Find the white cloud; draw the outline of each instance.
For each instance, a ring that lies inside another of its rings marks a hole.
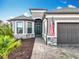
[[[57,9],[62,9],[62,7],[60,6],[58,6]]]
[[[32,15],[29,13],[31,12],[27,11],[23,14],[28,17]]]
[[[76,8],[76,6],[72,5],[68,5],[69,8]]]
[[[27,12],[23,14],[26,16],[30,16],[29,15]]]
[[[15,18],[11,16],[8,18],[12,19]]]

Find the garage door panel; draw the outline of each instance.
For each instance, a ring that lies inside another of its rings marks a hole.
[[[58,23],[57,26],[57,40],[58,44],[79,44],[79,23]]]

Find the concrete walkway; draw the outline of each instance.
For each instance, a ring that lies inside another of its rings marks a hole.
[[[64,49],[59,48],[52,46],[52,47],[48,45],[47,46],[42,38],[37,38],[36,37],[35,42],[32,54],[31,59],[77,59],[77,57],[73,54],[68,52]]]

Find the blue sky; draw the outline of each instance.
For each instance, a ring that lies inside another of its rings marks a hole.
[[[63,7],[63,8],[68,6],[69,5],[73,5],[77,7],[78,9],[79,5],[79,0],[0,0],[0,18],[1,20],[5,20],[9,19],[9,17],[13,16],[13,17],[21,15],[27,12],[28,9],[29,11],[29,8],[46,8],[50,11],[57,8],[59,6]]]

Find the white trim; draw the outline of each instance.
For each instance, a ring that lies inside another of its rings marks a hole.
[[[11,21],[12,26],[12,30],[14,33],[15,35],[15,21]]]
[[[79,18],[79,14],[50,14],[45,16],[47,17],[45,18],[53,18],[51,17],[58,18]]]
[[[17,34],[16,25],[16,20],[14,24],[15,26],[15,27],[14,30],[15,28],[15,33],[13,34]]]
[[[71,23],[69,22],[73,23],[71,22],[78,23],[79,21],[78,19],[77,21],[75,17],[75,20],[67,20],[69,19],[62,20],[58,19],[60,20],[55,20],[55,37],[57,37],[57,23],[60,22],[62,23],[65,22],[69,23],[67,22]]]
[[[22,34],[18,34],[18,35],[22,35],[25,34],[24,31],[24,21],[15,21],[15,34],[17,34],[17,22],[22,22],[23,24],[23,33]]]
[[[41,19],[42,21],[42,17],[38,16],[39,17],[31,17],[35,20],[36,19]]]
[[[46,12],[46,10],[31,10],[31,12]]]
[[[32,22],[32,34],[36,34],[34,32],[34,22]]]
[[[51,36],[47,35],[47,37],[57,38],[56,34],[56,32],[54,36]]]
[[[42,24],[42,34],[47,34],[47,31],[46,31],[47,30],[47,19],[44,19],[43,22],[42,22],[43,24]],[[45,28],[44,25],[45,25]],[[44,31],[44,30],[46,30]],[[46,31],[46,32],[45,31]]]
[[[44,22],[48,19],[44,19],[43,22]]]
[[[31,22],[32,24],[32,21],[27,21],[27,34],[32,34],[32,33],[28,33],[28,22]],[[33,29],[33,24],[32,27]],[[33,32],[33,30],[31,31]]]
[[[26,34],[29,34],[27,32],[28,24],[27,23],[29,22],[25,21],[26,25],[25,23],[26,27]]]
[[[47,19],[44,19],[42,23],[42,36],[46,43],[46,39],[47,37],[46,38],[47,34]]]
[[[44,34],[44,21],[43,19],[42,26],[42,34]]]
[[[23,20],[23,34],[25,34],[24,31],[24,25],[25,25]]]

